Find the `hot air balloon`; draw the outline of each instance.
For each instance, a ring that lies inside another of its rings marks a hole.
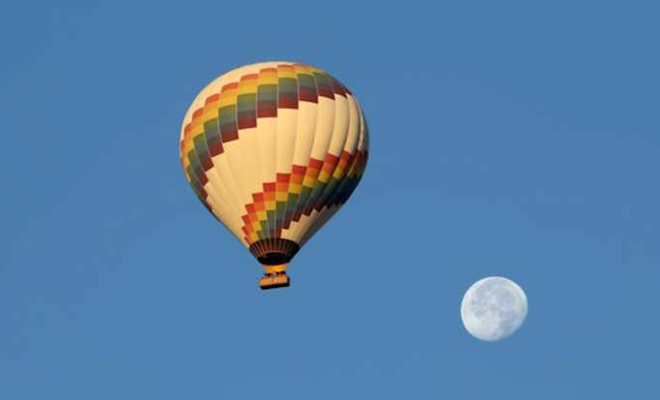
[[[351,92],[342,84],[326,72],[305,64],[286,62],[266,62],[239,67],[215,79],[198,94],[184,117],[180,138],[180,157],[185,176],[202,204],[251,252],[264,267],[265,275],[259,279],[260,288],[265,289],[289,286],[290,280],[285,267],[300,249],[344,204],[357,186],[365,170],[368,154],[368,129],[360,106]]]

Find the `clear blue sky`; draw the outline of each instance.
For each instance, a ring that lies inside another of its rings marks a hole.
[[[659,7],[653,1],[547,1],[353,2],[161,1],[157,2],[15,1],[0,5],[0,118],[3,122],[0,172],[0,398],[13,400],[102,399],[477,399],[651,399],[658,393],[660,230]],[[298,254],[291,266],[292,288],[261,293],[256,282],[262,271],[250,254],[205,211],[186,183],[178,161],[179,126],[187,107],[199,90],[219,74],[243,64],[273,59],[299,61],[324,68],[351,88],[365,108],[372,134],[370,161],[364,179],[344,209]],[[476,279],[503,274],[524,287],[531,303],[527,322],[517,334],[500,343],[483,343],[469,336],[460,323],[459,306],[463,293]]]

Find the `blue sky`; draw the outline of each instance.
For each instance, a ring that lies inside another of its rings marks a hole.
[[[0,188],[0,399],[260,399],[415,398],[601,399],[652,398],[657,391],[660,325],[657,312],[660,251],[660,160],[658,6],[652,1],[528,1],[384,2],[71,2],[14,2],[0,5],[0,119],[4,122]],[[292,60],[320,66],[351,87],[363,106],[371,127],[370,161],[364,179],[344,209],[300,252],[291,265],[292,288],[261,293],[256,284],[261,269],[245,249],[207,214],[186,183],[177,158],[180,121],[196,93],[218,75],[240,65],[267,60]],[[525,288],[531,305],[527,322],[519,332],[500,343],[483,343],[469,336],[460,323],[459,306],[463,293],[474,281],[488,275],[506,275]]]

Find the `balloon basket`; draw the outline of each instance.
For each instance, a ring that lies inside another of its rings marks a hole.
[[[259,283],[261,289],[265,290],[291,286],[290,285],[290,279],[286,273],[286,265],[278,265],[276,266],[263,266],[266,271],[264,276],[260,278]]]
[[[265,290],[290,286],[290,278],[285,274],[280,275],[270,276],[266,275],[259,279],[259,283],[261,290]]]

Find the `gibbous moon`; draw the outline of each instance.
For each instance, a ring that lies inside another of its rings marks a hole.
[[[486,341],[496,341],[508,337],[521,327],[527,315],[528,309],[527,298],[523,290],[514,282],[504,277],[487,277],[476,282],[468,289],[463,298],[461,306],[461,313],[462,321],[467,331],[476,338]]]

